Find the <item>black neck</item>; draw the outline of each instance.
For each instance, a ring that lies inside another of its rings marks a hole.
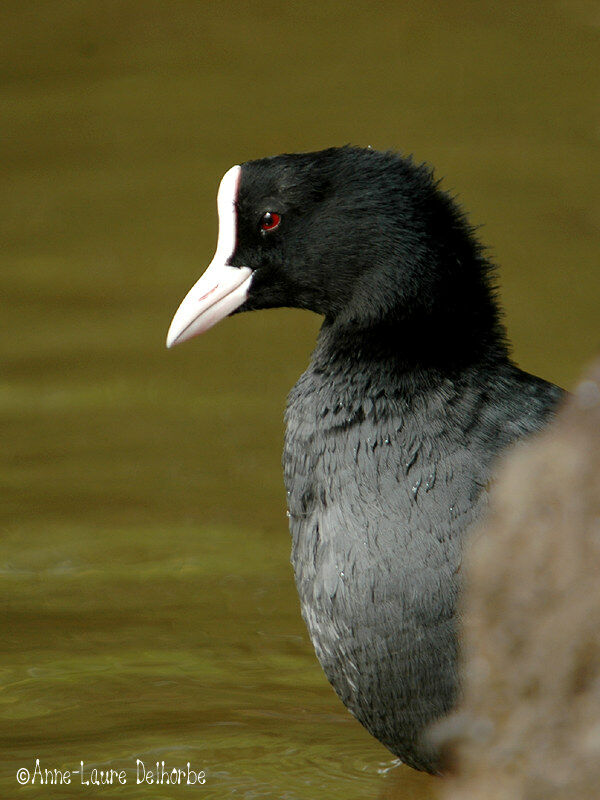
[[[438,371],[445,374],[463,370],[472,366],[507,360],[508,348],[493,282],[493,267],[481,253],[479,246],[464,225],[457,223],[451,232],[437,238],[442,244],[421,254],[415,262],[429,264],[427,276],[422,274],[418,289],[410,277],[419,274],[417,266],[402,270],[395,262],[388,268],[386,281],[373,281],[369,289],[358,295],[340,312],[326,318],[321,330],[313,361],[315,366],[332,367],[335,361],[351,361],[368,370],[370,364],[388,365],[397,373]]]
[[[491,317],[475,319],[467,313],[439,318],[386,319],[378,323],[362,327],[356,321],[351,324],[342,324],[337,321],[325,320],[319,334],[317,346],[313,355],[313,365],[319,371],[330,372],[342,369],[373,371],[390,371],[398,376],[412,374],[438,374],[446,376],[479,366],[489,366],[508,359],[508,347],[496,311],[493,307]]]

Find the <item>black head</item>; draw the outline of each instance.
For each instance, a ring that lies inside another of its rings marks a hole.
[[[240,302],[224,313],[282,306],[305,308],[323,315],[328,323],[362,329],[381,324],[430,325],[465,325],[467,318],[477,330],[497,328],[497,315],[489,280],[489,267],[464,217],[450,197],[438,188],[429,168],[393,153],[347,146],[311,153],[281,155],[244,163],[230,171],[237,170],[226,189],[219,192],[219,212],[233,217],[234,234],[229,239],[224,259]],[[228,299],[205,284],[201,288],[220,305]],[[174,341],[189,337],[181,333]],[[190,335],[198,331],[192,324]],[[205,302],[203,290],[198,296]]]

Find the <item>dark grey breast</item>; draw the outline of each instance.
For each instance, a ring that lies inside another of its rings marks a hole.
[[[293,389],[288,402],[284,465],[292,539],[292,559],[303,615],[320,662],[331,684],[347,707],[368,730],[409,765],[421,770],[438,771],[437,756],[424,735],[428,724],[450,711],[458,692],[456,609],[464,534],[484,510],[494,456],[515,439],[540,428],[561,394],[557,389],[504,363],[485,376],[479,370],[466,370],[454,378],[433,373],[403,375],[394,365],[349,358],[345,363],[325,358],[318,348],[314,361]],[[318,368],[321,362],[337,364],[335,372]]]

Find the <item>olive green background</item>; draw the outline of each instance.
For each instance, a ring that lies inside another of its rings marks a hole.
[[[600,344],[598,144],[600,6],[594,2],[294,2],[90,1],[5,2],[0,5],[2,197],[0,268],[2,287],[2,484],[0,561],[3,622],[0,792],[7,797],[280,798],[295,800],[378,797],[427,798],[435,781],[402,767],[348,715],[326,683],[304,631],[292,578],[280,463],[285,395],[307,361],[320,320],[306,313],[284,310],[236,316],[185,346],[166,352],[165,333],[177,305],[212,256],[216,235],[215,193],[221,176],[232,164],[263,155],[350,143],[400,150],[430,163],[464,205],[496,262],[515,358],[524,368],[569,387]],[[32,769],[37,756],[43,768],[127,768],[129,784],[104,790],[71,786],[17,785],[17,768]],[[135,785],[135,758],[206,770],[202,788]]]

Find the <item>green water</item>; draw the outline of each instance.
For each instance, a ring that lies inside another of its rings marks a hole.
[[[4,2],[0,7],[2,194],[0,269],[2,284],[2,483],[0,564],[3,619],[0,795],[51,798],[78,796],[328,799],[431,798],[435,781],[402,767],[345,712],[320,671],[300,618],[292,577],[280,462],[284,397],[309,357],[319,319],[299,312],[279,311],[237,317],[170,353],[163,346],[173,310],[210,259],[216,238],[215,191],[223,171],[246,158],[348,142],[400,149],[432,162],[463,201],[501,267],[500,281],[516,358],[524,367],[569,386],[600,343],[598,140],[600,14],[596,3],[381,3],[87,2]],[[101,789],[81,786],[78,774],[70,786],[17,786],[17,768],[33,769],[36,757],[44,768],[126,769],[128,785]],[[203,787],[135,785],[135,759],[205,770]]]

